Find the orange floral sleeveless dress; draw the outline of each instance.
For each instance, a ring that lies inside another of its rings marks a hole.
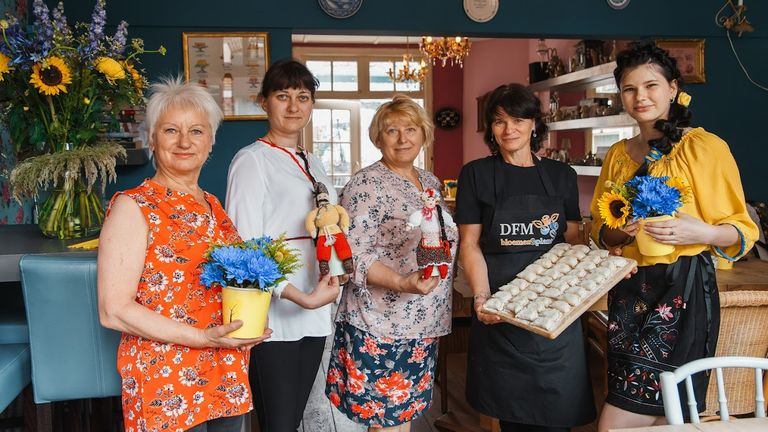
[[[232,349],[200,349],[155,341],[123,333],[117,355],[117,366],[122,379],[122,405],[126,432],[182,431],[209,420],[243,414],[253,409],[248,379],[249,351]],[[206,192],[205,196],[211,208],[211,214],[189,194],[175,192],[148,179],[136,188],[118,193],[127,195],[138,204],[149,226],[149,235],[145,261],[136,296],[138,303],[168,318],[199,328],[221,325],[221,288],[207,288],[199,283],[199,266],[210,243],[239,241],[237,231],[216,197]]]

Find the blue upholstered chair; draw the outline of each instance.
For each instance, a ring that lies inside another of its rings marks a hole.
[[[0,344],[27,344],[29,340],[29,333],[24,308],[23,298],[21,290],[17,283],[4,283],[0,287],[0,291],[3,299],[0,305]]]
[[[119,396],[121,392],[121,382],[116,365],[116,355],[120,337],[119,333],[101,326],[98,318],[95,253],[27,255],[20,260],[20,271],[29,328],[34,399],[37,404],[59,401]],[[43,425],[37,425],[41,430],[48,429]]]
[[[0,344],[0,412],[4,411],[7,406],[15,399],[30,382],[31,373],[30,352],[29,344]]]

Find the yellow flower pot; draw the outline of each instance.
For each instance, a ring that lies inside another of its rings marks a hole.
[[[239,320],[243,321],[243,326],[235,331],[228,334],[228,336],[235,338],[249,339],[261,336],[264,332],[266,325],[268,310],[271,298],[271,292],[267,292],[254,288],[223,287],[222,292],[222,307],[223,323],[227,324],[235,320]]]
[[[659,243],[646,233],[644,228],[644,224],[648,222],[660,222],[670,220],[675,218],[675,216],[665,215],[643,219],[643,225],[636,236],[637,247],[643,256],[663,256],[674,252],[676,246],[667,244]]]

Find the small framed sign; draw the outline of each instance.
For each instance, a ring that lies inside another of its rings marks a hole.
[[[199,33],[183,32],[184,71],[187,82],[195,82],[205,87],[219,104],[223,112],[225,120],[258,120],[268,118],[258,102],[262,81],[269,63],[268,56],[268,34],[263,32]]]

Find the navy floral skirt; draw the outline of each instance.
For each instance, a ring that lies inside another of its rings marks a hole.
[[[326,394],[333,405],[355,422],[372,427],[388,427],[406,423],[420,416],[431,404],[437,353],[437,338],[399,340],[376,337],[345,322],[337,322],[326,385]]]
[[[609,294],[608,351],[608,396],[606,402],[623,409],[640,414],[664,416],[660,385],[660,374],[693,360],[714,355],[719,327],[719,299],[712,261],[708,251],[692,257],[682,256],[675,263],[641,267],[633,277],[618,284]],[[700,413],[704,408],[706,391],[709,379],[708,375],[700,373],[693,376],[694,390]],[[687,394],[681,385],[681,395]],[[683,396],[680,401],[684,404],[687,398]],[[683,412],[687,415],[688,409],[684,405]]]

